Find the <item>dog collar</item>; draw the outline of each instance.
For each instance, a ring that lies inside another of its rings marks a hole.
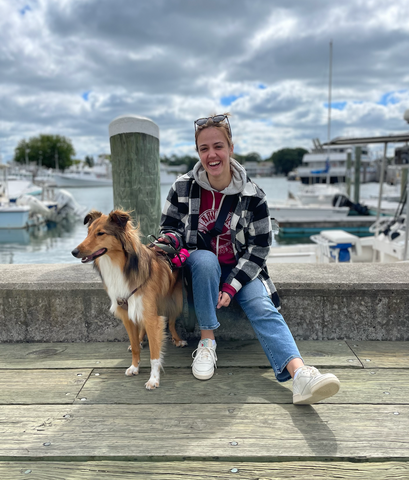
[[[131,296],[139,289],[143,286],[141,285],[137,287],[129,294],[129,296],[125,298],[118,298],[117,301],[117,305],[123,309],[127,311],[128,309],[128,301]]]

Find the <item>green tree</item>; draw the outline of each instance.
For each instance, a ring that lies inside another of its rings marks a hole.
[[[70,139],[59,135],[46,135],[42,134],[36,137],[33,137],[28,140],[24,139],[20,141],[15,149],[14,160],[15,162],[24,164],[33,162],[40,166],[44,166],[48,168],[58,168],[63,170],[72,165],[75,151]]]
[[[167,156],[162,156],[160,161],[170,166],[174,165],[175,166],[186,165],[186,172],[191,170],[194,166],[199,160],[199,158],[198,157],[186,155],[182,156],[178,156],[174,154],[169,157]]]
[[[309,152],[303,148],[284,148],[273,153],[269,160],[273,161],[276,169],[276,173],[283,173],[286,175],[295,168],[301,165],[302,161],[303,155]]]
[[[87,155],[84,160],[85,161],[83,162],[91,168],[95,165],[95,164],[93,156],[89,156]]]

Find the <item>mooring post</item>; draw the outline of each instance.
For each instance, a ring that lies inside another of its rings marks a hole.
[[[160,170],[159,147],[159,127],[150,119],[133,115],[126,115],[115,118],[109,125],[109,132],[111,151],[114,203],[114,207],[130,211],[135,223],[140,224],[142,240],[147,243],[146,235],[158,233],[161,212],[160,197]]]
[[[350,151],[347,154],[347,165],[346,184],[346,193],[349,198],[351,195],[351,177],[352,159],[352,155]]]
[[[354,203],[359,203],[360,197],[360,186],[361,164],[361,147],[356,147],[355,150],[355,173],[354,194]]]

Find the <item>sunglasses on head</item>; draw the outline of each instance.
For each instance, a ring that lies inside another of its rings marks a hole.
[[[230,138],[232,138],[231,126],[230,125],[227,115],[217,115],[213,116],[201,118],[200,118],[194,121],[195,129],[195,131],[197,127],[200,127],[206,125],[209,119],[210,120],[211,119],[214,124],[217,124],[222,122],[226,119],[228,126],[229,130]]]

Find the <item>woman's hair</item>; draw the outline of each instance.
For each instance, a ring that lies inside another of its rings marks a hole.
[[[209,127],[213,127],[220,128],[226,138],[229,148],[233,145],[231,134],[231,130],[228,122],[226,119],[222,121],[217,123],[213,122],[212,117],[217,116],[217,114],[212,114],[204,125],[198,126],[196,124],[195,131],[195,139],[196,151],[198,151],[198,137],[201,131]],[[228,117],[232,115],[229,112],[220,115],[225,115]]]

